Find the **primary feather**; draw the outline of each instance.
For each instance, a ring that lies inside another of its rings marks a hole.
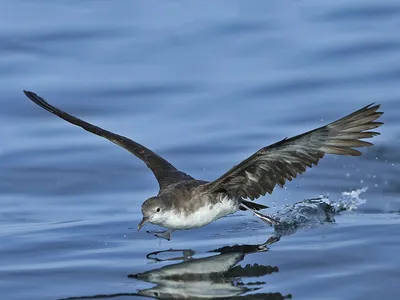
[[[232,168],[219,178],[207,185],[207,190],[217,192],[225,191],[230,195],[236,197],[249,198],[253,200],[267,193],[271,194],[276,184],[283,186],[286,180],[290,181],[298,175],[304,173],[307,167],[311,167],[318,164],[319,160],[326,154],[360,156],[361,152],[353,148],[372,146],[372,143],[360,140],[380,134],[373,131],[369,131],[382,125],[383,123],[374,121],[384,113],[377,111],[380,105],[370,104],[351,114],[327,125],[307,132],[291,138],[286,138],[276,143],[261,149],[248,158]]]

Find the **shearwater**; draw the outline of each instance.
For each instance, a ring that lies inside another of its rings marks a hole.
[[[241,210],[251,211],[258,217],[270,225],[275,225],[279,222],[272,217],[258,212],[268,207],[248,200],[254,200],[267,193],[271,194],[276,185],[282,187],[286,180],[290,181],[298,175],[304,173],[307,167],[313,167],[326,154],[358,156],[362,153],[352,148],[372,146],[374,144],[361,140],[380,134],[371,130],[384,124],[376,121],[384,112],[377,112],[380,106],[373,103],[362,108],[332,123],[293,137],[284,139],[268,146],[262,148],[249,157],[233,167],[224,174],[212,182],[195,179],[189,175],[177,169],[169,162],[144,146],[126,137],[111,132],[84,121],[65,112],[49,104],[41,97],[30,91],[24,91],[27,97],[39,106],[63,119],[92,133],[105,138],[127,150],[143,161],[154,174],[159,184],[159,190],[158,195],[147,199],[142,205],[141,210],[144,217],[137,227],[139,231],[145,223],[152,223],[169,229],[161,232],[149,232],[158,237],[170,240],[172,231],[177,230],[185,230],[203,226],[225,216]]]

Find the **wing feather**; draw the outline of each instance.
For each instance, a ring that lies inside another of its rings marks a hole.
[[[191,180],[193,178],[185,173],[178,170],[166,160],[149,149],[142,145],[128,138],[111,132],[89,123],[71,115],[51,105],[35,93],[28,91],[24,91],[25,95],[32,101],[39,106],[70,123],[80,127],[87,131],[107,139],[115,144],[124,148],[143,161],[153,172],[158,182],[161,190],[162,189],[171,184],[184,180]]]
[[[380,134],[371,130],[382,125],[382,122],[375,122],[384,112],[377,112],[379,105],[370,104],[334,122],[291,138],[286,138],[276,143],[261,149],[234,167],[214,181],[209,183],[205,186],[208,191],[224,191],[236,197],[255,199],[267,193],[272,193],[276,185],[283,186],[287,180],[291,181],[292,179],[305,172],[307,167],[311,167],[318,164],[319,160],[328,154],[359,156],[361,152],[352,148],[368,147],[374,144],[360,139],[370,138]]]

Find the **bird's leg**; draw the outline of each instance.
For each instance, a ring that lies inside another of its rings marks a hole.
[[[274,226],[279,225],[279,221],[276,220],[270,216],[262,214],[256,211],[253,211],[254,214],[261,219],[271,226]]]
[[[172,229],[168,229],[167,231],[156,232],[152,231],[147,231],[147,233],[153,234],[155,236],[160,238],[165,239],[169,241],[171,240],[173,230]]]
[[[255,215],[265,222],[271,226],[279,225],[279,221],[276,220],[270,216],[262,214],[259,212],[255,210],[250,208],[246,205],[242,203],[240,205],[244,207],[245,209],[253,212],[254,214]]]

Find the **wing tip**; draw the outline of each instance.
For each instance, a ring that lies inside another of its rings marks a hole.
[[[34,98],[40,98],[37,94],[31,91],[27,90],[23,90],[24,94],[29,98],[31,99]]]
[[[364,107],[364,109],[372,108],[376,109],[374,108],[378,109],[382,106],[381,105],[380,103],[373,102]]]
[[[25,90],[23,90],[24,94],[32,101],[36,103],[41,102],[43,101],[40,101],[44,99],[42,99],[35,93],[31,91]]]
[[[33,97],[35,94],[36,96],[36,94],[32,92],[27,90],[23,90],[24,94],[29,98]]]
[[[52,113],[56,113],[58,110],[47,102],[41,97],[35,93],[31,91],[25,90],[23,90],[24,94],[33,102],[39,106]]]
[[[354,115],[364,114],[368,111],[367,115],[372,114],[378,115],[378,117],[384,113],[376,111],[381,107],[381,104],[379,103],[373,102],[369,104],[353,112],[353,113],[347,116]]]

